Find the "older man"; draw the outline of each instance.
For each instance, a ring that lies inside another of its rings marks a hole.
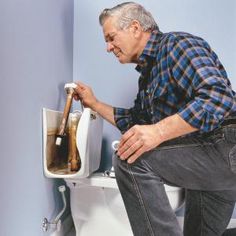
[[[236,113],[235,93],[232,89],[224,67],[206,41],[199,37],[186,33],[180,32],[162,33],[159,29],[151,14],[140,5],[132,2],[127,2],[103,11],[99,18],[107,45],[107,51],[114,53],[120,63],[135,63],[140,74],[139,81],[139,89],[133,107],[129,109],[116,108],[97,100],[92,91],[88,86],[79,82],[75,98],[81,100],[84,106],[92,108],[107,120],[121,130],[122,134],[115,162],[116,179],[125,204],[134,235],[139,236],[157,235],[162,236],[172,235],[176,236],[183,235],[168,201],[164,188],[164,183],[182,187],[186,189],[186,206],[184,226],[184,235],[191,236],[213,236],[222,235],[226,228],[233,212],[236,196],[236,121],[234,117]]]

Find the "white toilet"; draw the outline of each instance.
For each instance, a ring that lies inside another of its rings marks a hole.
[[[103,120],[95,113],[86,107],[80,115],[80,119],[77,130],[76,137],[76,143],[79,153],[81,161],[81,168],[76,172],[72,172],[64,167],[58,168],[52,167],[53,158],[51,149],[54,145],[56,130],[59,125],[62,113],[46,109],[43,109],[43,149],[44,171],[46,176],[50,178],[64,178],[70,190],[70,201],[72,216],[76,231],[76,236],[106,236],[110,235],[117,236],[131,236],[132,233],[125,208],[114,176],[110,176],[104,173],[94,173],[98,168],[100,163],[101,155],[102,130]],[[183,189],[165,185],[166,192],[172,207],[175,210],[182,206],[184,199],[184,193]]]

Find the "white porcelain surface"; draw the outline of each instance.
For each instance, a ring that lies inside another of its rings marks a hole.
[[[84,109],[80,118],[76,133],[76,143],[79,153],[81,161],[81,167],[79,171],[75,173],[71,174],[57,174],[53,173],[48,169],[47,162],[51,157],[47,157],[47,140],[49,132],[55,132],[59,126],[61,121],[62,113],[60,112],[44,108],[43,109],[43,152],[44,172],[46,177],[53,178],[84,178],[88,176],[99,168],[101,157],[102,134],[103,124],[103,119],[99,115],[88,108],[84,108]],[[70,115],[69,118],[70,121]]]
[[[101,235],[106,236],[110,235],[117,236],[131,236],[132,234],[127,215],[115,178],[104,177],[103,175],[98,173],[99,174],[93,174],[92,177],[81,179],[66,179],[66,182],[70,189],[72,215],[76,230],[76,236],[97,236]],[[172,207],[175,210],[183,204],[184,199],[183,190],[179,188],[165,185],[165,188]]]

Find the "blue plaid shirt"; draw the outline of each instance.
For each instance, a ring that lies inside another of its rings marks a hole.
[[[140,72],[139,85],[139,90],[133,107],[129,109],[119,108],[114,108],[114,117],[117,126],[123,133],[136,124],[153,124],[167,117],[177,113],[187,122],[194,127],[198,128],[202,132],[208,132],[218,127],[221,122],[228,116],[236,111],[236,102],[235,92],[232,90],[231,85],[224,68],[217,56],[212,50],[206,41],[193,35],[181,32],[161,33],[162,32],[153,31],[139,59],[140,63],[135,69]]]

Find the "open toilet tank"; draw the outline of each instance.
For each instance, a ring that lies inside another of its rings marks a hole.
[[[106,236],[110,235],[117,236],[131,236],[132,233],[122,199],[115,179],[104,174],[96,172],[100,165],[103,121],[99,115],[88,108],[84,108],[83,112],[77,112],[79,119],[76,132],[76,146],[78,150],[81,165],[79,171],[71,171],[68,167],[68,156],[69,150],[65,150],[57,156],[58,151],[55,144],[57,130],[61,121],[62,113],[44,108],[43,111],[43,163],[45,176],[51,178],[62,178],[66,181],[67,185],[70,189],[70,203],[72,215],[76,231],[76,236],[88,236],[101,235]],[[184,203],[184,192],[181,188],[164,185],[171,205],[175,211]],[[69,115],[67,131],[69,133],[71,119],[73,113]]]
[[[99,115],[88,108],[84,108],[83,112],[78,112],[70,113],[68,121],[67,134],[65,138],[69,136],[68,134],[70,129],[71,117],[75,114],[79,116],[79,121],[77,126],[76,135],[76,146],[78,150],[81,164],[79,171],[71,171],[67,168],[68,162],[69,148],[65,147],[59,147],[55,145],[57,130],[60,124],[62,117],[62,113],[44,108],[43,111],[43,148],[44,170],[46,177],[57,178],[84,178],[88,176],[93,172],[99,168],[101,157],[102,132],[103,124],[103,120]]]

